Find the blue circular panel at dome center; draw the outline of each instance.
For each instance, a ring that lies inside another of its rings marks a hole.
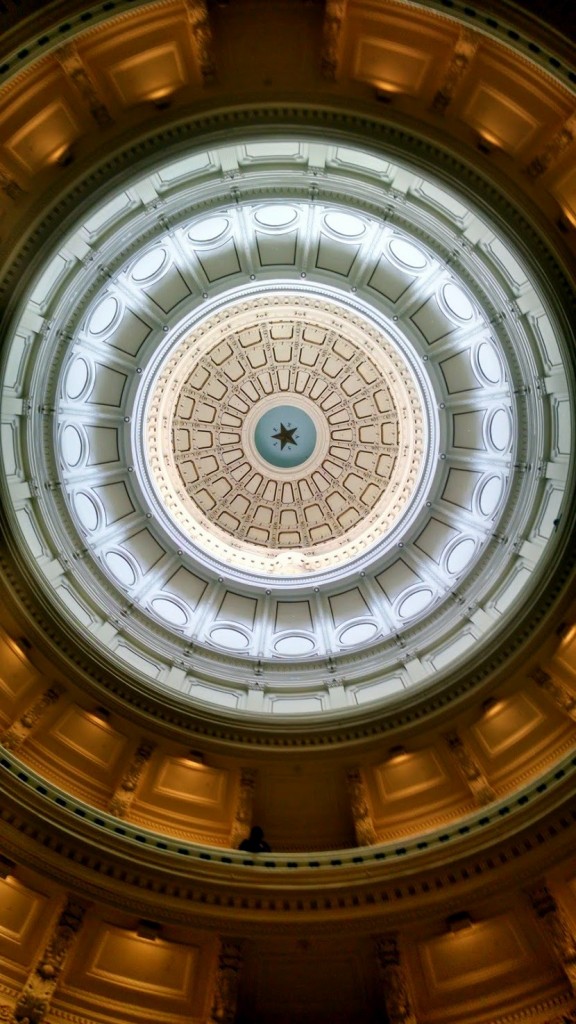
[[[297,467],[309,459],[315,449],[317,436],[315,426],[310,416],[297,406],[289,405],[278,405],[264,413],[257,422],[254,433],[254,443],[260,457],[274,467],[289,469]]]

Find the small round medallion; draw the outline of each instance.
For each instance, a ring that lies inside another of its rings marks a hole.
[[[311,418],[303,409],[290,405],[279,405],[269,409],[258,419],[254,431],[254,444],[261,458],[276,468],[292,469],[305,463],[313,453],[316,446],[317,436],[316,428]]]

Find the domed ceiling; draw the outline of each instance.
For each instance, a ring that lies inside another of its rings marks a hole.
[[[221,1019],[277,1024],[550,1023],[574,1015],[576,625],[569,589],[574,577],[574,313],[574,72],[570,47],[507,0],[471,6],[459,0],[271,0],[37,3],[22,0],[8,7],[0,139],[3,332],[0,486],[2,517],[0,969],[0,1019],[40,1018],[89,1024],[149,1019],[194,1024]],[[272,850],[263,857],[238,847],[258,821]]]
[[[243,716],[353,714],[442,681],[496,649],[513,617],[532,608],[539,582],[555,561],[569,469],[571,411],[563,362],[564,330],[540,281],[536,260],[469,196],[448,191],[437,177],[365,147],[295,133],[247,138],[174,158],[86,205],[34,274],[16,320],[4,381],[4,480],[27,568],[92,656],[147,685],[174,692],[198,707],[216,706]]]
[[[228,306],[213,321],[170,352],[169,364],[156,383],[149,413],[150,463],[164,502],[178,504],[178,489],[187,491],[175,513],[190,534],[229,564],[239,564],[248,572],[300,575],[340,565],[382,537],[397,522],[417,480],[424,447],[422,417],[414,385],[396,347],[367,329],[349,310],[342,312],[331,302],[311,299],[311,293],[270,293],[252,301],[245,297],[236,308]],[[206,526],[194,529],[198,517]]]

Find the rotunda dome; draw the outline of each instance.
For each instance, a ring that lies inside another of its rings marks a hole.
[[[133,184],[161,197],[163,218],[124,201],[125,190],[85,204],[30,279],[11,336],[17,378],[31,375],[30,412],[4,453],[8,484],[16,446],[26,451],[31,473],[58,482],[12,513],[30,569],[83,641],[99,651],[102,621],[111,622],[105,658],[157,688],[188,695],[191,706],[219,706],[242,717],[341,715],[344,704],[352,717],[461,671],[507,640],[506,622],[529,609],[560,548],[556,525],[571,489],[571,448],[565,324],[550,304],[537,262],[470,193],[383,151],[334,136],[322,145],[303,130],[279,137],[249,133],[234,144],[238,165],[245,164],[242,193],[233,203],[219,194],[223,147],[171,158]],[[299,196],[308,171],[303,161],[313,146],[327,170],[312,199]],[[21,347],[23,326],[32,311],[51,325],[34,349]],[[74,243],[99,250],[99,259],[72,261],[66,255]],[[38,540],[49,522],[56,549]],[[38,429],[49,409],[51,429]]]
[[[37,1024],[294,1024],[563,1024],[575,1020],[576,862],[574,851],[576,741],[574,276],[576,265],[574,52],[564,34],[572,17],[566,5],[489,0],[70,0],[66,4],[8,0],[0,5],[5,56],[0,67],[0,608],[0,1020]]]

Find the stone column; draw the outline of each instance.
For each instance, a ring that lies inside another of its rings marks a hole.
[[[569,716],[576,721],[576,695],[571,692],[562,684],[553,680],[550,674],[539,667],[532,673],[531,677],[541,689],[550,696],[558,708]]]
[[[533,908],[537,916],[541,920],[552,943],[553,948],[560,962],[572,989],[573,994],[576,995],[576,936],[565,914],[544,882],[529,889],[528,895]]]
[[[361,846],[374,845],[377,841],[377,835],[367,801],[367,795],[365,783],[359,768],[352,768],[347,771],[347,786],[349,795],[357,845]]]
[[[56,683],[34,699],[18,720],[6,730],[1,739],[2,744],[9,750],[16,751],[29,737],[47,711],[60,697],[64,692],[64,687]]]
[[[145,770],[156,745],[147,739],[142,739],[133,756],[126,770],[109,803],[108,809],[111,814],[121,818],[125,818],[142,779]]]
[[[376,941],[376,949],[379,971],[383,986],[384,997],[389,1024],[417,1024],[416,1018],[412,1009],[408,991],[406,976],[401,964],[400,954],[397,935],[380,936]]]
[[[69,896],[44,950],[36,966],[30,973],[25,983],[21,994],[17,1001],[12,1018],[12,1024],[41,1024],[48,1012],[64,964],[75,942],[85,914],[86,904]]]
[[[462,777],[466,783],[478,805],[483,806],[495,799],[495,794],[479,764],[468,747],[457,732],[454,731],[445,735],[445,740]]]
[[[239,794],[230,839],[231,848],[237,848],[239,844],[250,832],[252,826],[254,795],[257,773],[254,769],[241,768]]]
[[[239,941],[232,939],[221,938],[218,956],[218,963],[215,981],[212,1008],[207,1024],[233,1024],[236,1017],[240,974],[242,963],[242,947]]]

